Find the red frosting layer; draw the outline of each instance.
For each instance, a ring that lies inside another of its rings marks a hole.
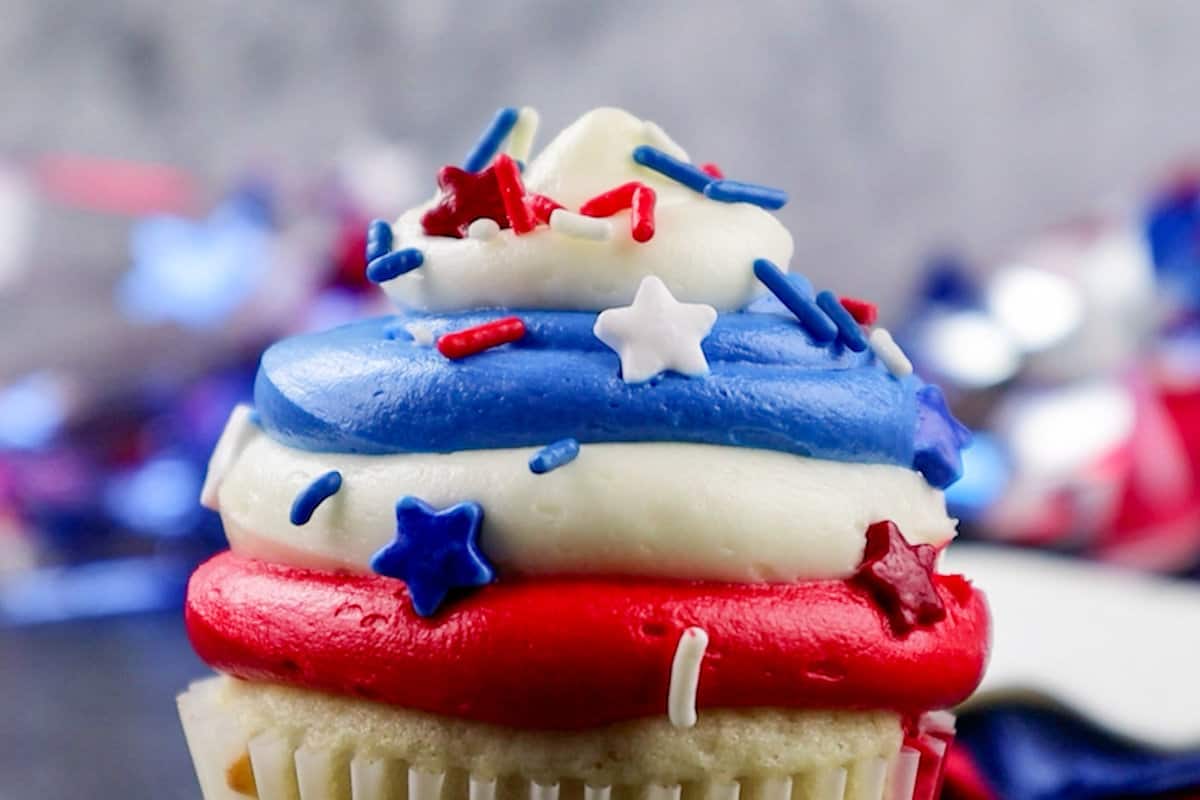
[[[983,596],[960,576],[935,576],[936,589],[946,608],[945,619],[898,638],[865,589],[841,580],[759,585],[574,578],[492,584],[453,603],[431,620],[413,613],[404,583],[378,576],[351,576],[263,563],[225,552],[200,567],[189,582],[187,627],[196,652],[212,667],[242,678],[271,680],[362,697],[423,711],[522,728],[576,729],[666,713],[671,664],[680,633],[694,625],[706,630],[710,639],[699,679],[697,707],[890,708],[909,714],[952,705],[968,697],[982,677],[990,629]]]

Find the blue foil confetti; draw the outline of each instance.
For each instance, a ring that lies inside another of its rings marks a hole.
[[[463,169],[468,172],[476,173],[485,169],[496,154],[504,140],[512,130],[519,118],[519,110],[512,107],[505,107],[500,109],[484,131],[475,146],[463,162]]]
[[[579,442],[573,438],[566,438],[548,445],[537,452],[529,461],[529,469],[536,474],[544,474],[573,461],[578,455],[580,448]]]
[[[289,519],[293,525],[300,526],[307,524],[315,511],[323,502],[340,491],[342,483],[342,475],[337,471],[330,471],[316,478],[297,495],[291,508]]]
[[[799,290],[774,263],[767,259],[760,258],[755,260],[753,268],[755,276],[778,298],[781,303],[793,313],[815,342],[821,343],[834,341],[838,334],[838,327],[813,301],[803,294]]]

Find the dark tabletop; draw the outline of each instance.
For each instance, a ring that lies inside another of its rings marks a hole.
[[[0,800],[62,800],[145,798],[198,800],[199,794],[175,709],[174,696],[207,669],[190,651],[179,612],[95,621],[87,621],[0,631]]]

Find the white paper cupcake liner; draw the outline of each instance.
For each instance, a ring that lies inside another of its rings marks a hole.
[[[460,769],[432,771],[412,766],[402,759],[311,745],[302,731],[274,727],[248,731],[239,717],[215,701],[217,680],[199,682],[178,698],[182,722],[205,800],[502,800],[931,800],[940,787],[941,763],[953,731],[953,716],[943,712],[925,715],[916,739],[910,739],[891,757],[858,758],[839,765],[808,770],[798,774],[725,780],[704,780],[664,785],[652,782],[598,787],[571,779],[549,781],[519,776],[491,777],[476,775]],[[936,776],[920,795],[914,792],[921,774]]]

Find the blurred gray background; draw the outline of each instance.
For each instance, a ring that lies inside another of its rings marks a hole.
[[[541,139],[592,105],[617,104],[658,121],[695,156],[718,161],[732,174],[784,186],[794,198],[782,214],[797,239],[796,267],[841,290],[890,300],[932,244],[948,242],[985,257],[1048,221],[1144,188],[1170,162],[1196,151],[1200,119],[1200,3],[1097,0],[992,3],[883,0],[875,2],[546,2],[248,2],[164,3],[159,0],[5,0],[0,35],[0,148],[65,150],[183,164],[217,180],[256,160],[309,163],[325,159],[357,131],[412,140],[431,166],[461,158],[494,108],[504,104],[534,104],[544,116]]]
[[[658,121],[696,157],[716,161],[736,176],[784,186],[794,198],[782,214],[797,240],[795,266],[821,284],[882,301],[896,300],[931,247],[949,243],[985,259],[1058,217],[1138,195],[1170,164],[1195,153],[1200,139],[1200,3],[1087,1],[975,3],[946,1],[706,3],[402,2],[395,0],[166,3],[156,0],[0,0],[0,151],[20,156],[54,151],[158,161],[188,167],[216,188],[250,164],[267,162],[298,169],[326,162],[343,144],[366,133],[410,141],[430,169],[461,158],[497,105],[529,103],[543,112],[542,138],[594,104],[617,104]],[[23,699],[20,716],[0,726],[0,800],[30,797],[196,797],[170,694],[204,669],[187,652],[176,618],[130,628],[128,623],[6,633],[0,640],[0,709]],[[58,306],[23,303],[0,310],[0,335],[32,346],[31,320],[46,318],[77,348],[104,347],[103,323],[87,319],[110,305],[88,288]],[[40,231],[66,248],[75,232]],[[81,644],[95,661],[77,663]]]

